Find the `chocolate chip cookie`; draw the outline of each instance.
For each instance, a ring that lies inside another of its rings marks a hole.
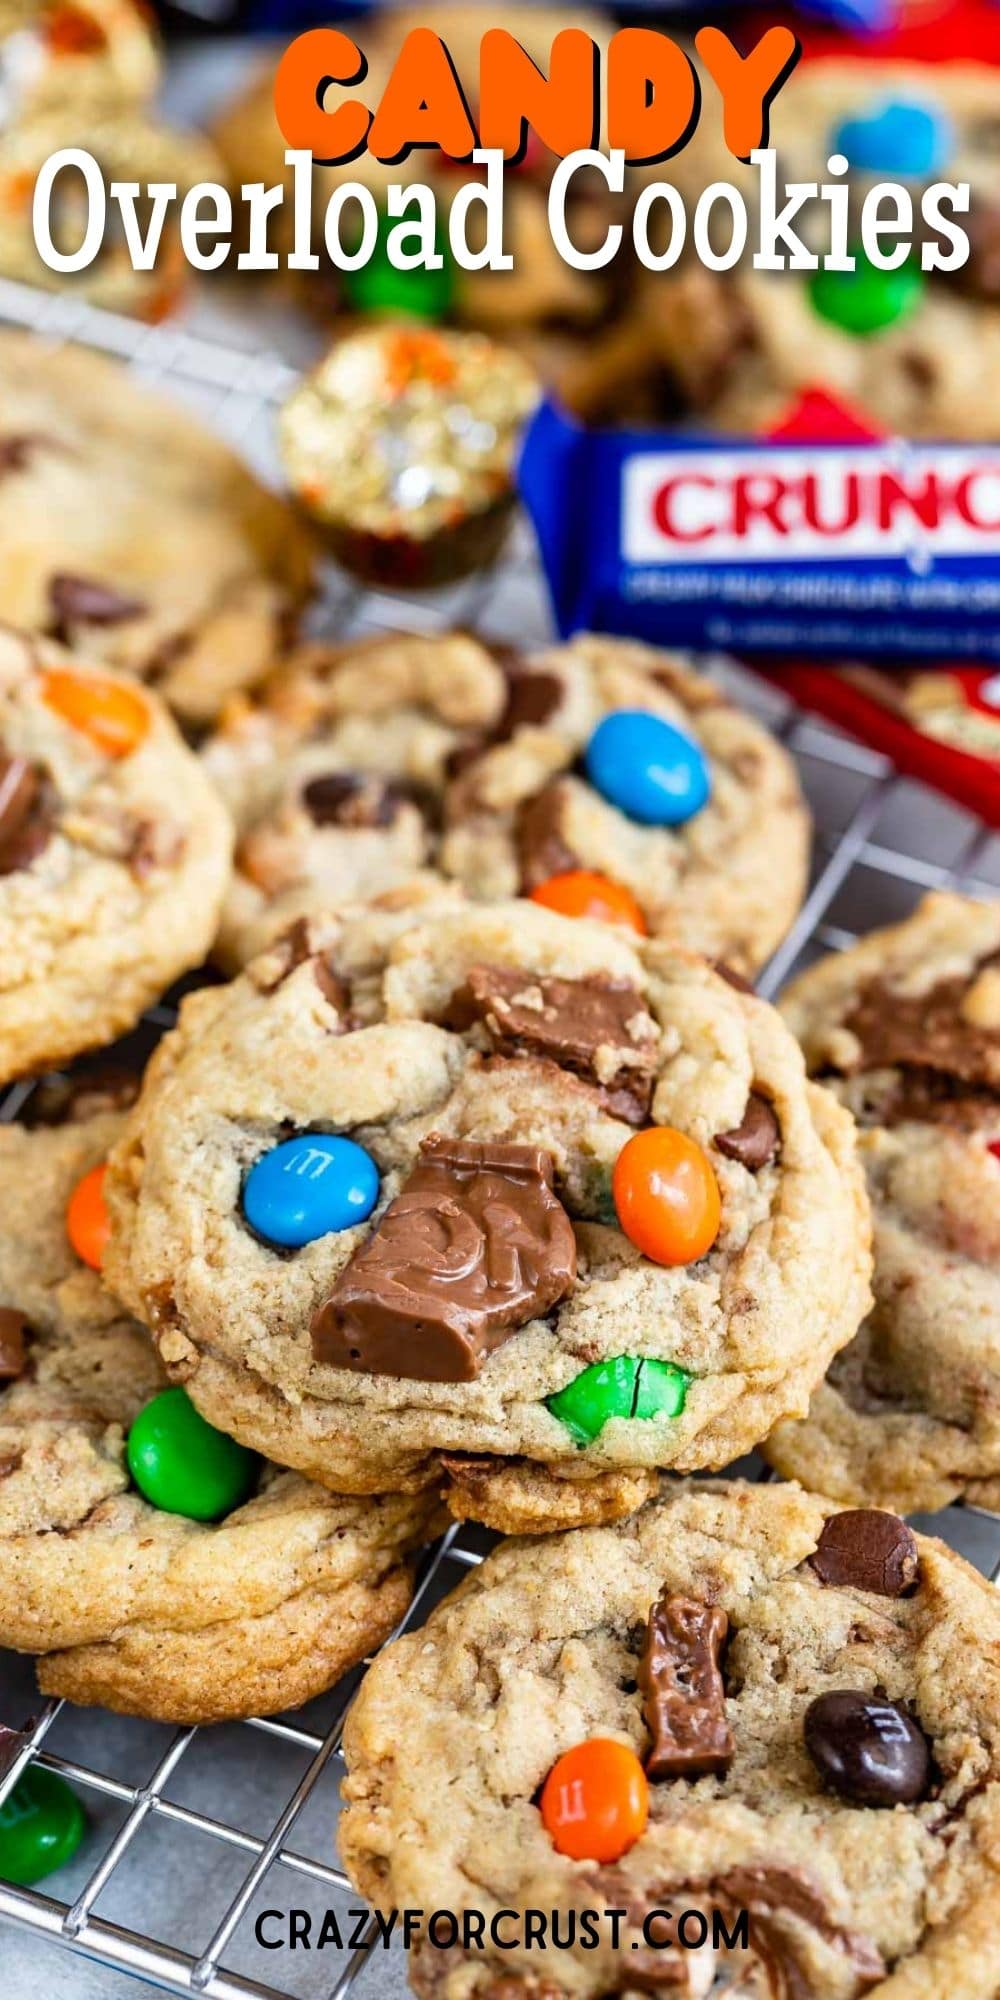
[[[78,348],[51,349],[29,335],[0,333],[0,616],[29,630],[56,635],[82,653],[155,682],[170,705],[191,725],[208,724],[229,694],[260,677],[279,649],[289,621],[312,585],[312,547],[288,506],[261,486],[223,444],[177,406],[153,395],[118,364]]]
[[[960,1992],[965,2000],[992,2000],[1000,1822],[1000,1609],[995,1591],[956,1555],[885,1512],[838,1513],[797,1487],[668,1481],[628,1522],[496,1549],[420,1630],[395,1642],[371,1668],[347,1723],[341,1854],[353,1884],[376,1905],[456,1913],[458,1937],[443,1923],[409,1955],[410,1981],[421,2000],[640,2000],[649,1993],[908,2000]],[[526,1911],[544,1913],[548,1940],[526,1945]]]
[[[132,1028],[144,1008],[183,972],[201,962],[212,940],[229,871],[231,835],[225,811],[154,693],[43,640],[0,629],[0,1081],[56,1063]]]
[[[857,1117],[874,1218],[875,1308],[855,1342],[842,1352],[813,1400],[807,1420],[780,1424],[766,1447],[776,1467],[844,1500],[871,1499],[906,1510],[936,1508],[961,1494],[1000,1507],[1000,908],[949,894],[928,895],[909,919],[821,962],[793,985],[783,1000],[784,1016],[803,1044],[810,1071],[827,1082]]]
[[[358,1492],[417,1488],[446,1480],[450,1507],[509,1532],[607,1518],[636,1506],[659,1468],[722,1466],[765,1434],[780,1413],[801,1412],[830,1357],[853,1335],[869,1302],[869,1224],[850,1117],[828,1092],[806,1082],[800,1053],[773,1009],[693,956],[589,920],[572,921],[528,902],[422,907],[399,892],[376,905],[299,923],[228,988],[193,994],[158,1052],[109,1172],[110,1282],[153,1332],[168,1370],[212,1422],[336,1489]]]
[[[673,655],[617,639],[583,637],[527,655],[453,632],[432,637],[398,633],[353,646],[304,648],[271,676],[254,700],[235,700],[205,752],[206,766],[232,811],[238,834],[236,869],[218,944],[225,965],[241,964],[287,923],[346,898],[377,894],[432,866],[477,898],[525,893],[560,898],[559,908],[598,909],[750,972],[762,964],[792,921],[805,888],[810,824],[791,758],[761,726]],[[677,788],[651,800],[633,786],[657,759]],[[632,731],[616,751],[613,731]]]
[[[204,1722],[293,1707],[322,1691],[389,1634],[410,1601],[409,1555],[431,1528],[431,1509],[424,1497],[347,1500],[259,1461],[204,1425],[181,1392],[170,1390],[148,1337],[106,1290],[93,1260],[99,1254],[100,1210],[94,1179],[122,1124],[120,1111],[78,1115],[67,1101],[61,1125],[0,1128],[0,1644],[37,1655],[42,1692],[175,1722]]]

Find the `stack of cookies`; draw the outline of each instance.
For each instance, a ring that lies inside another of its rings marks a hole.
[[[956,896],[932,896],[907,922],[809,970],[775,1009],[751,985],[795,918],[807,883],[809,820],[789,754],[687,662],[629,643],[585,636],[529,654],[461,632],[336,645],[292,640],[313,557],[298,520],[212,442],[86,356],[52,358],[11,340],[2,497],[14,559],[0,561],[0,1081],[21,1079],[0,1134],[0,1643],[34,1655],[44,1691],[165,1720],[201,1722],[296,1707],[377,1649],[408,1610],[418,1552],[455,1518],[510,1536],[420,1630],[391,1644],[368,1674],[349,1721],[342,1851],[351,1880],[378,1904],[457,1912],[455,1937],[411,1955],[413,1987],[430,2000],[632,2000],[656,1992],[815,2000],[987,1998],[1000,1866],[1000,1612],[986,1583],[899,1515],[965,1494],[990,1506],[1000,1489],[1000,913]],[[760,1445],[784,1482],[706,1479]],[[546,1911],[559,1931],[543,1954],[495,1925]],[[189,989],[156,1050],[148,1009],[179,980]],[[80,505],[94,463],[108,467],[100,516]]]

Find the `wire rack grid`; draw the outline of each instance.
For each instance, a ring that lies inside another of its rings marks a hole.
[[[23,1663],[0,1656],[0,1720],[22,1734],[0,1784],[0,1803],[32,1761],[69,1778],[85,1797],[93,1827],[79,1857],[56,1879],[60,1894],[0,1885],[0,1919],[165,1990],[219,2000],[330,2000],[404,1992],[403,1967],[375,1951],[376,1933],[333,1857],[343,1725],[360,1673],[295,1717],[255,1720],[230,1729],[169,1731],[49,1702],[25,1725],[31,1699]],[[956,808],[900,778],[886,759],[796,709],[786,697],[726,660],[709,667],[776,731],[796,758],[817,824],[812,886],[799,917],[759,983],[772,996],[794,969],[824,951],[845,947],[865,928],[900,917],[927,888],[954,886],[991,899],[1000,891],[1000,839]],[[78,303],[0,281],[0,322],[30,329],[43,339],[77,341],[121,357],[140,375],[192,403],[267,476],[276,476],[272,416],[295,373],[275,352],[245,352],[245,324],[206,334],[193,326],[146,329]],[[549,631],[546,599],[532,539],[522,523],[497,570],[447,592],[415,599],[367,594],[333,571],[325,579],[319,626],[343,635],[390,626],[432,630],[456,621],[522,643],[543,640]],[[483,1552],[490,1538],[455,1527],[425,1555],[405,1627],[413,1625]],[[322,1954],[286,1948],[279,1955],[257,1941],[254,1921],[265,1908],[282,1914],[268,1919],[269,1937],[290,1908],[338,1914],[342,1942]],[[933,1528],[995,1580],[1000,1574],[1000,1517],[955,1506],[934,1518]],[[14,1085],[0,1100],[0,1120],[18,1117],[34,1085]],[[155,1032],[171,1025],[173,1011],[161,1005],[145,1018]]]

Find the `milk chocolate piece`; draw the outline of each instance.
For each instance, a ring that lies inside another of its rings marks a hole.
[[[531,1146],[496,1142],[472,1143],[437,1137],[425,1141],[420,1161],[374,1231],[354,1255],[312,1320],[313,1353],[317,1362],[336,1367],[427,1381],[474,1381],[486,1356],[523,1324],[547,1311],[573,1285],[577,1248],[570,1220],[552,1189],[552,1159],[545,1151]]]
[[[26,868],[44,851],[51,837],[55,821],[55,795],[50,781],[42,767],[30,764],[25,758],[0,752],[0,875],[7,875]]]
[[[809,1561],[824,1585],[849,1586],[892,1598],[903,1596],[915,1586],[919,1569],[919,1557],[915,1538],[907,1523],[894,1514],[874,1509],[848,1509],[833,1515],[825,1523],[816,1549]]]
[[[57,629],[62,630],[77,624],[114,625],[142,615],[147,609],[144,600],[128,596],[100,580],[63,572],[52,576],[49,582],[49,599]]]
[[[389,827],[397,817],[404,801],[400,788],[377,777],[355,772],[332,772],[319,775],[304,786],[301,800],[314,824],[318,826],[336,825],[346,829]]]
[[[960,1012],[966,994],[986,968],[1000,963],[1000,954],[989,954],[977,963],[969,974],[941,979],[920,995],[903,995],[881,978],[866,982],[843,1024],[857,1038],[861,1049],[861,1069],[902,1068],[913,1073],[914,1082],[938,1075],[949,1080],[949,1088],[958,1085],[996,1089],[1000,1080],[1000,1029],[980,1026]]]
[[[454,995],[444,1025],[465,1027],[477,1021],[484,1026],[495,1051],[502,1055],[527,1055],[547,1059],[579,1075],[596,1087],[607,1110],[630,1123],[641,1126],[649,1111],[656,1063],[657,1035],[637,987],[626,981],[557,978],[489,965],[472,966],[464,986]]]
[[[646,1639],[636,1675],[643,1698],[643,1713],[653,1741],[644,1767],[652,1780],[726,1772],[735,1751],[725,1712],[725,1694],[719,1663],[728,1628],[728,1618],[720,1606],[711,1606],[669,1591],[665,1585],[657,1604],[650,1611]]]
[[[508,683],[507,702],[497,733],[497,740],[507,740],[523,727],[540,727],[545,725],[557,711],[563,699],[563,683],[557,674],[529,667],[513,660],[505,661],[504,665]]]
[[[9,473],[18,473],[28,469],[36,449],[45,446],[49,441],[41,434],[23,433],[25,434],[10,434],[0,438],[0,477]]]
[[[23,1372],[27,1356],[27,1343],[30,1332],[29,1322],[24,1314],[15,1308],[3,1307],[0,1311],[0,1382],[9,1382],[17,1379]]]
[[[751,1091],[740,1125],[715,1136],[714,1144],[721,1153],[741,1164],[754,1173],[773,1159],[780,1143],[780,1129],[777,1118],[770,1103],[756,1092]]]
[[[516,821],[515,837],[522,893],[527,893],[555,875],[567,872],[579,867],[579,858],[567,844],[562,825],[566,793],[561,781],[555,780],[521,804]]]

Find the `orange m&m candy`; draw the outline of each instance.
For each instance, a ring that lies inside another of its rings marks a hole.
[[[103,1163],[90,1171],[78,1182],[70,1198],[66,1213],[66,1229],[71,1246],[80,1260],[95,1270],[100,1270],[111,1231],[110,1219],[104,1197],[103,1188],[106,1167]]]
[[[647,928],[642,911],[636,899],[626,887],[596,871],[577,869],[555,874],[530,891],[530,899],[558,913],[572,917],[586,917],[621,926],[630,927],[644,936]]]
[[[709,1158],[697,1142],[672,1127],[652,1127],[634,1134],[619,1154],[612,1177],[612,1194],[619,1222],[627,1237],[651,1260],[669,1266],[691,1264],[706,1254],[717,1238],[721,1219],[721,1201],[718,1182]]]
[[[541,1793],[540,1808],[543,1823],[557,1851],[573,1859],[615,1862],[644,1834],[648,1818],[648,1782],[641,1764],[633,1749],[613,1739],[593,1738],[580,1743],[559,1758],[550,1771]]]
[[[126,684],[102,675],[82,675],[64,668],[52,668],[44,673],[42,685],[42,696],[47,705],[106,754],[116,758],[127,756],[137,749],[147,735],[150,725],[150,709],[141,694]]]

